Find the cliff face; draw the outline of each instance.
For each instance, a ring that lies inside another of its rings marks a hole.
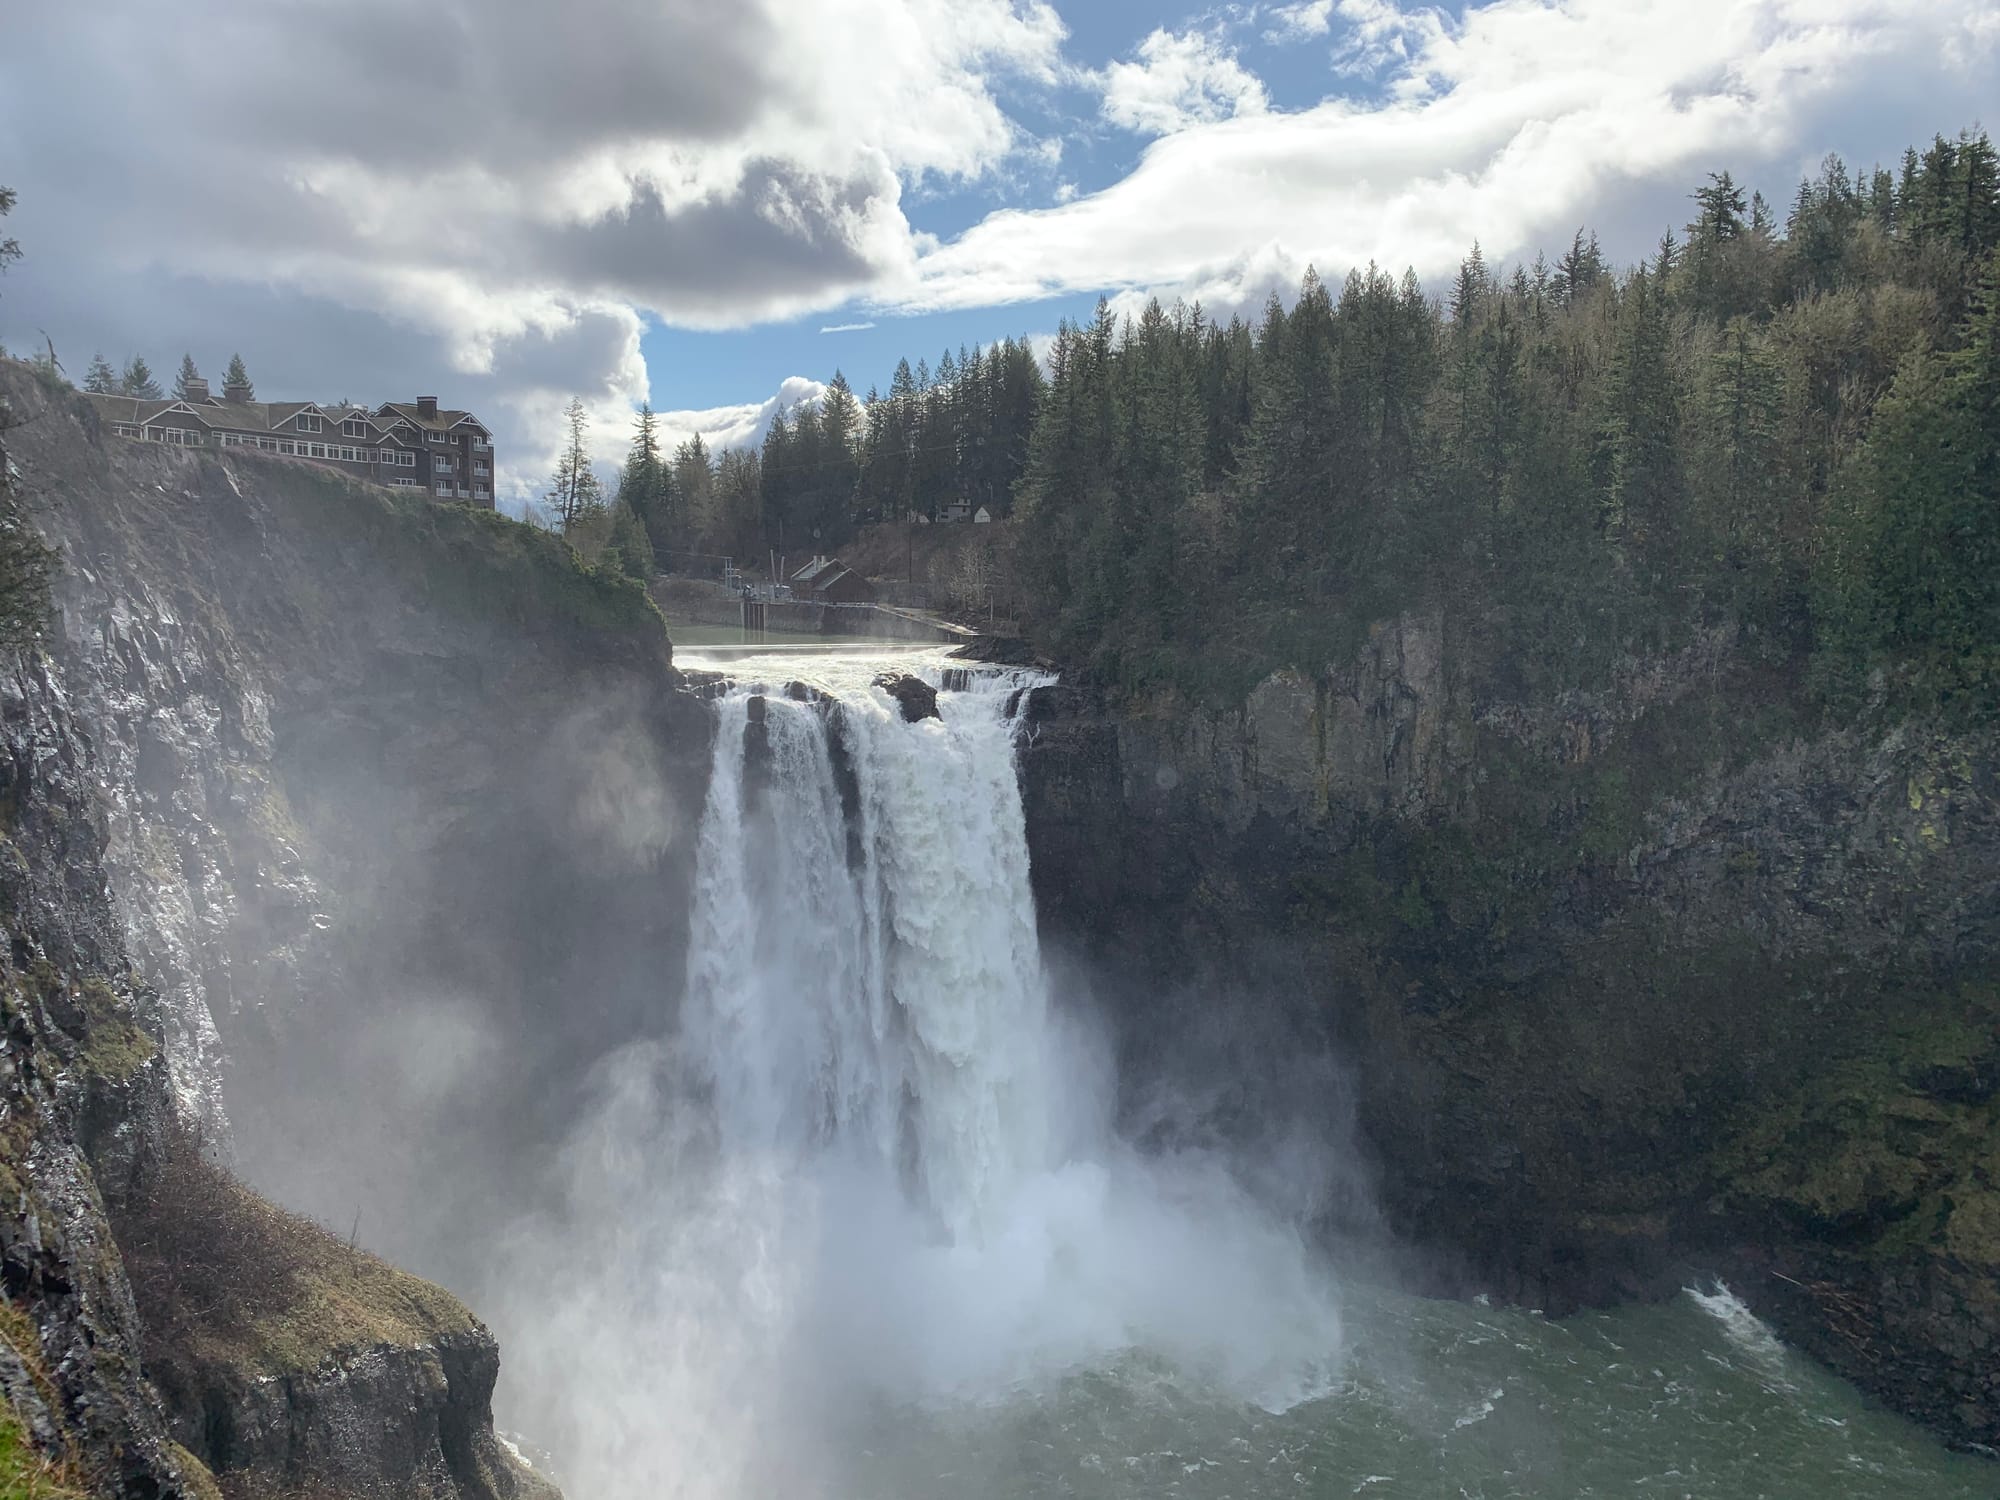
[[[471,1496],[527,1494],[533,1483],[494,1445],[488,1408],[498,1359],[490,1336],[451,1298],[374,1260],[363,1244],[478,1294],[490,1234],[527,1191],[505,1178],[512,1155],[561,1136],[582,1075],[609,1042],[663,1026],[651,976],[678,963],[685,920],[683,834],[706,770],[707,716],[681,694],[662,625],[641,592],[581,573],[558,542],[481,514],[395,499],[297,464],[147,448],[101,435],[85,405],[0,362],[0,387],[17,423],[6,436],[31,517],[60,555],[50,650],[11,691],[17,806],[77,808],[31,886],[47,896],[18,915],[16,968],[54,950],[52,933],[89,932],[66,977],[103,976],[144,1042],[144,1108],[72,1107],[81,1124],[31,1129],[30,1161],[73,1137],[86,1182],[110,1208],[65,1213],[94,1236],[55,1253],[62,1278],[99,1249],[121,1326],[113,1343],[149,1444],[175,1437],[214,1467],[267,1481]],[[181,1324],[156,1251],[176,1233],[256,1248],[274,1272],[236,1325]],[[163,1184],[218,1153],[288,1206],[340,1225],[340,1237],[214,1186],[203,1225],[162,1223]],[[135,1269],[137,1321],[112,1242],[111,1224]]]
[[[1597,694],[1509,696],[1452,620],[1436,614],[1386,624],[1355,662],[1317,676],[1269,679],[1235,715],[1050,688],[1039,695],[1024,774],[1043,921],[1082,950],[1157,976],[1150,995],[1124,1002],[1125,1057],[1136,1087],[1185,1065],[1156,1044],[1221,996],[1254,1035],[1317,1038],[1347,1058],[1384,1213],[1407,1241],[1443,1252],[1429,1271],[1448,1287],[1491,1289],[1553,1308],[1660,1290],[1704,1271],[1724,1274],[1791,1335],[1852,1376],[1961,1441],[2000,1444],[2000,1030],[2000,746],[1923,722],[1826,725],[1747,647],[1716,637],[1623,669]]]

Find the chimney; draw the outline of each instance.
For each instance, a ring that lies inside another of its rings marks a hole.
[[[193,402],[206,402],[210,400],[209,384],[205,378],[197,376],[191,376],[185,382],[186,400]]]
[[[436,396],[419,396],[416,401],[417,410],[420,416],[426,419],[433,419],[437,416],[438,402]]]
[[[244,403],[250,400],[252,388],[249,384],[238,382],[227,382],[224,387],[223,393],[225,401],[233,403]]]

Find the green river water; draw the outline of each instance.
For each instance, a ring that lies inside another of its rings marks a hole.
[[[1581,1500],[1586,1497],[1749,1500],[1997,1500],[2000,1462],[1954,1452],[1776,1341],[1726,1293],[1555,1321],[1530,1312],[1364,1291],[1349,1297],[1344,1368],[1325,1395],[1275,1414],[1202,1389],[1141,1359],[979,1407],[881,1411],[839,1492],[856,1497],[916,1497],[1249,1500],[1253,1497],[1363,1497],[1367,1500]]]

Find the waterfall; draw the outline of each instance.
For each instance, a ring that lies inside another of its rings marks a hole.
[[[1027,674],[953,675],[935,718],[909,723],[874,675],[914,666],[935,686],[946,682],[942,654],[868,654],[779,662],[718,661],[737,681],[716,696],[712,775],[700,817],[686,978],[671,1036],[625,1049],[599,1071],[600,1102],[564,1154],[564,1212],[513,1248],[557,1294],[518,1317],[511,1345],[543,1403],[534,1422],[573,1463],[571,1492],[615,1500],[730,1500],[769,1493],[832,1500],[873,1491],[853,1474],[884,1411],[970,1409],[1083,1372],[1164,1363],[1237,1399],[1281,1408],[1325,1387],[1341,1341],[1331,1281],[1287,1213],[1252,1200],[1228,1161],[1194,1148],[1142,1153],[1113,1129],[1114,1069],[1086,992],[1054,992],[1038,939],[1016,757]]]
[[[940,697],[941,717],[908,724],[893,699],[869,685],[835,696],[738,687],[719,700],[713,776],[701,826],[683,1033],[693,1065],[711,1082],[722,1148],[807,1156],[830,1152],[881,1165],[954,1242],[976,1243],[999,1227],[994,1216],[1023,1182],[1052,1168],[1049,1003],[1036,932],[1013,748],[1029,674],[993,674]]]

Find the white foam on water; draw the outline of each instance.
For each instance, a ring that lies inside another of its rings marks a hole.
[[[1716,1282],[1712,1291],[1706,1292],[1691,1287],[1683,1289],[1698,1307],[1715,1319],[1731,1344],[1754,1359],[1770,1373],[1778,1373],[1788,1360],[1786,1350],[1776,1334],[1725,1284]]]

